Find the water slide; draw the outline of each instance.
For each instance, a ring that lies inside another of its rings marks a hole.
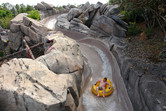
[[[121,72],[116,60],[112,53],[109,50],[103,42],[97,39],[92,38],[80,33],[58,28],[55,24],[56,22],[57,15],[46,18],[40,22],[44,23],[47,27],[48,27],[53,30],[60,31],[62,32],[69,37],[76,40],[79,44],[80,45],[80,49],[85,59],[85,66],[83,75],[82,80],[82,89],[81,93],[79,111],[133,111],[133,108],[127,93],[123,80],[121,76]],[[114,89],[114,92],[109,96],[104,98],[102,97],[98,97],[91,92],[91,88],[94,83],[98,80],[102,79],[104,77],[108,77],[111,81],[113,85]]]

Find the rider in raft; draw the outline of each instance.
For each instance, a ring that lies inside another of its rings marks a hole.
[[[98,96],[97,94],[98,97],[99,95],[99,90],[103,90],[103,97],[105,97],[105,87],[107,83],[109,86],[109,88],[110,86],[111,88],[110,83],[107,82],[107,78],[106,77],[102,80],[98,80],[96,83],[97,85],[97,82],[100,82],[99,87],[96,88]]]

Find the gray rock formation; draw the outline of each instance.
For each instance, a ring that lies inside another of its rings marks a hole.
[[[87,2],[81,6],[81,8],[83,11],[87,10],[90,6],[90,4],[91,3]]]
[[[55,8],[55,6],[51,4],[45,3],[47,2],[42,1],[41,3],[45,6],[47,10],[53,10],[51,9]]]
[[[67,14],[63,14],[59,16],[58,15],[56,25],[61,28],[64,29],[69,29],[70,23],[67,19]]]
[[[127,29],[127,23],[126,23],[117,16],[116,15],[112,15],[111,18],[118,24],[122,27],[125,27],[123,28]]]
[[[49,38],[56,40],[55,41],[55,43],[50,47],[53,47],[53,49],[49,51],[49,49],[47,53],[47,54],[38,58],[38,60],[45,64],[50,70],[58,74],[63,73],[72,73],[76,71],[81,71],[83,67],[83,62],[82,55],[79,50],[79,46],[76,42],[75,40],[71,39],[64,35],[60,32],[56,32],[56,34],[53,34],[46,37]],[[54,60],[55,60],[55,62],[51,61]]]
[[[71,75],[64,74],[58,75],[49,70],[46,66],[35,60],[27,59],[13,59],[8,62],[0,67],[0,82],[1,86],[0,95],[0,107],[2,111],[11,111],[9,110],[16,111],[40,111],[51,111],[55,110],[59,111],[70,110],[76,111],[79,103],[78,102],[78,93],[75,82],[75,78]]]
[[[38,4],[34,6],[35,9],[39,11],[40,15],[40,18],[41,20],[49,16],[52,16],[53,15],[65,13],[69,11],[71,7],[66,6],[61,8],[62,9],[57,9],[56,7],[51,4],[49,4],[45,2],[40,2],[42,3],[38,3]]]
[[[83,58],[81,53],[79,49],[79,45],[73,40],[64,35],[60,32],[53,32],[52,30],[51,34],[47,35],[46,38],[55,40],[53,46],[52,44],[53,49],[48,49],[45,55],[41,56],[35,60],[27,59],[13,59],[4,64],[0,68],[0,87],[1,85],[0,94],[0,110],[7,111],[11,110],[16,111],[20,110],[21,111],[38,111],[36,110],[45,111],[55,111],[53,110],[62,111],[78,111],[79,99],[80,90],[82,77],[83,67]],[[29,42],[31,38],[29,36],[25,36],[24,38]],[[30,26],[27,24],[32,24],[27,21],[25,21],[26,26]],[[22,34],[22,32],[18,32],[12,34]],[[23,37],[18,37],[18,39]],[[12,46],[15,47],[17,46]]]
[[[134,111],[166,111],[166,86],[163,81],[162,81],[156,76],[160,76],[162,72],[163,73],[165,72],[165,68],[161,68],[161,65],[157,66],[155,64],[155,66],[148,64],[149,65],[144,64],[144,62],[126,57],[126,56],[124,53],[124,49],[127,45],[124,39],[115,37],[112,37],[109,43],[110,43],[110,49],[113,53],[117,60],[121,70],[122,70],[122,76],[125,84],[131,101],[133,105]],[[150,70],[149,71],[145,71],[144,67],[146,67]],[[165,67],[166,65],[166,64],[162,66],[163,67]],[[156,71],[154,69],[160,69]],[[151,75],[154,73],[157,75]]]
[[[10,30],[12,33],[16,33],[16,32],[20,31],[20,24],[14,23],[13,22],[10,26]]]
[[[110,7],[106,13],[106,16],[111,17],[113,15],[118,15],[120,13],[120,9],[118,5],[117,4],[115,5],[110,6]]]
[[[72,8],[68,13],[67,17],[68,21],[70,21],[74,18],[75,18],[79,17],[82,12],[82,10],[77,8]]]
[[[19,14],[14,18],[10,21],[10,25],[13,23],[19,24],[20,23],[23,21],[23,17],[27,15],[27,13],[21,13]]]
[[[42,40],[47,34],[50,30],[41,23],[40,22],[30,18],[25,15],[27,14],[20,14],[15,17],[15,18],[11,20],[10,24],[10,28],[11,34],[9,34],[9,44],[10,48],[14,50],[14,51],[18,51],[21,47],[22,50],[24,46],[23,45],[22,41],[24,38],[24,36],[29,37],[30,41],[35,44],[36,43],[38,43],[42,41]]]
[[[45,9],[46,11],[46,7],[41,3],[36,3],[38,4],[34,6],[35,9],[44,11]]]
[[[21,45],[23,37],[23,33],[19,31],[20,32],[14,33],[10,33],[9,36],[9,44],[10,48],[16,51],[18,51]]]
[[[80,32],[86,34],[90,33],[89,32],[89,28],[85,25],[84,25],[82,21],[76,18],[72,19],[74,20],[71,20],[69,28],[70,30]]]
[[[100,37],[104,37],[112,35],[119,37],[126,37],[126,33],[125,35],[127,24],[122,21],[118,16],[120,11],[119,12],[119,7],[120,6],[116,5],[103,4],[99,2],[96,4],[91,4],[88,2],[84,5],[82,5],[80,9],[78,8],[72,8],[67,15],[67,18],[66,15],[60,16],[58,17],[56,25],[64,29],[72,30],[73,31],[77,31],[86,34],[90,34],[91,36]]]
[[[125,35],[126,30],[121,27],[117,24],[116,23],[115,21],[111,19],[104,15],[100,16],[98,20],[94,22],[93,23],[91,27],[90,28],[90,29],[95,31],[100,32],[100,37],[102,33],[103,37],[104,35],[108,36],[113,35],[119,37],[126,37],[126,33]]]
[[[49,38],[54,39],[54,44],[50,47],[54,47],[53,48],[52,50],[47,50],[47,54],[42,56],[36,59],[41,62],[49,68],[49,69],[57,74],[65,73],[66,74],[70,74],[74,75],[75,78],[76,76],[77,87],[80,92],[81,79],[82,75],[81,74],[83,70],[83,58],[81,53],[79,49],[79,45],[77,44],[75,40],[71,39],[64,35],[60,32],[56,32],[56,34],[52,34],[46,37]]]

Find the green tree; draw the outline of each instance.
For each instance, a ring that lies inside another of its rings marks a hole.
[[[13,6],[14,5],[12,5],[9,3],[2,3],[1,6],[4,10],[11,10]]]
[[[15,7],[13,7],[11,11],[13,14],[15,18],[16,12]]]
[[[15,6],[17,14],[18,13],[20,13],[20,7],[17,3]]]
[[[20,4],[20,13],[25,13],[26,11],[26,6],[24,4]]]
[[[28,12],[32,10],[34,10],[33,6],[27,5],[26,8],[26,12]]]

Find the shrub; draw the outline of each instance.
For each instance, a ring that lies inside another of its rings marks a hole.
[[[40,20],[40,12],[39,14],[38,10],[33,10],[27,13],[29,14],[27,16],[33,19]]]
[[[153,28],[151,27],[147,28],[144,30],[144,31],[147,37],[149,37],[153,35],[154,33],[153,32]]]
[[[58,6],[54,8],[56,8],[56,10],[59,10],[63,8],[62,6]]]
[[[9,16],[7,17],[0,18],[0,26],[1,26],[5,29],[9,29],[10,28],[10,24],[9,24],[11,19],[14,18]]]
[[[109,0],[109,4],[112,4],[116,2],[118,0]]]
[[[130,17],[129,21],[132,22],[136,22],[136,23],[144,21],[145,22],[147,27],[151,27],[153,28],[157,26],[159,26],[162,30],[164,33],[165,39],[166,41],[166,37],[165,24],[166,23],[165,16],[166,12],[165,8],[166,10],[165,0],[152,0],[148,1],[144,0],[122,0],[121,5],[121,10],[123,10],[127,11],[127,15],[129,12],[129,19]]]
[[[136,26],[136,23],[134,22],[129,22],[129,24],[127,28],[128,28],[128,32],[127,33],[129,36],[136,35],[140,33],[141,33],[141,31],[140,27]]]
[[[10,16],[12,15],[10,11],[8,10],[0,10],[0,18]]]
[[[137,9],[135,10],[122,11],[120,12],[122,16],[123,15],[125,16],[120,19],[124,20],[126,22],[135,22],[139,23],[144,21],[143,17],[141,15],[141,10]]]

